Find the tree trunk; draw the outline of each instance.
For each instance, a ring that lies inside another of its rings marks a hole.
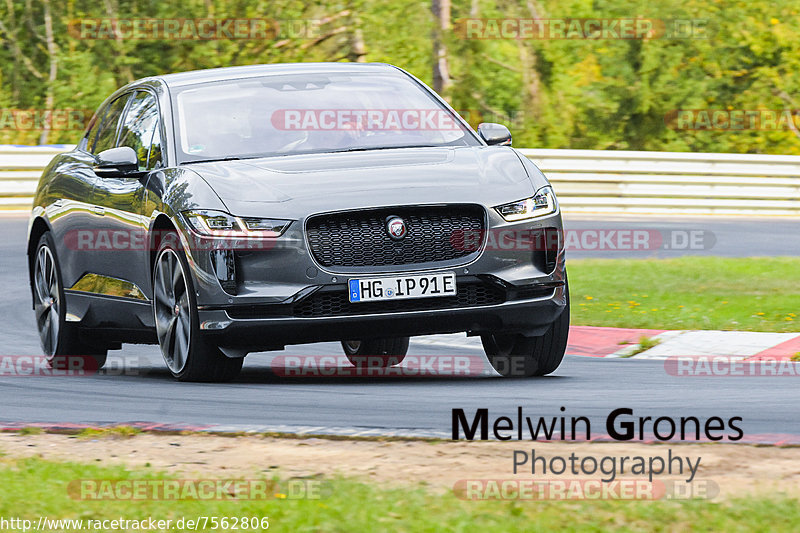
[[[539,92],[540,80],[539,73],[537,69],[537,58],[534,49],[521,40],[518,41],[520,63],[522,68],[523,82],[526,96],[524,106],[526,116],[531,116],[536,117],[539,115],[540,91]],[[531,18],[536,19],[542,18],[542,9],[535,0],[528,0],[526,4],[528,14]]]
[[[47,120],[45,120],[43,129],[39,139],[39,144],[47,144],[51,126],[54,103],[54,87],[57,76],[58,66],[57,50],[54,37],[53,30],[52,18],[50,10],[50,0],[43,0],[45,32],[46,45],[49,59],[49,70],[47,82],[45,105]]]
[[[355,62],[366,62],[366,55],[367,53],[362,31],[360,27],[356,27],[351,33],[351,42],[349,60]]]
[[[536,66],[536,57],[534,52],[524,43],[520,40],[518,44],[519,59],[521,68],[522,78],[525,94],[523,105],[527,116],[537,116],[539,112],[539,84],[540,80]]]
[[[451,4],[451,0],[432,0],[432,11],[434,16],[433,47],[433,87],[436,92],[441,94],[447,92],[451,84],[446,46],[444,43],[444,35],[450,28]]]
[[[348,5],[349,15],[348,20],[349,32],[348,30],[349,50],[347,56],[348,60],[352,62],[366,62],[366,57],[367,51],[362,29],[362,22],[360,16],[360,11],[362,7],[361,2],[352,2]]]

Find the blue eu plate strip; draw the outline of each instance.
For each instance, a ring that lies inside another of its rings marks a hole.
[[[353,280],[349,280],[349,298],[350,302],[356,302],[360,301],[360,289],[359,280],[355,279],[351,279]]]

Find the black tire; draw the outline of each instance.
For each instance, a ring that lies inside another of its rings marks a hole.
[[[199,324],[196,298],[192,278],[185,255],[178,247],[179,239],[165,238],[161,241],[153,268],[153,308],[160,348],[168,369],[176,380],[190,382],[222,382],[231,380],[238,376],[241,370],[244,357],[229,358],[214,344],[210,342],[202,335]],[[175,288],[175,275],[170,275],[172,291],[164,291],[158,287],[160,269],[167,269],[167,261],[174,267],[180,266],[182,279],[176,284],[183,289]],[[185,343],[184,347],[178,346],[179,333],[183,334],[188,327],[188,338],[180,337]],[[173,299],[168,306],[165,298],[171,295]],[[167,310],[171,313],[173,309],[179,309],[172,315],[168,315]],[[159,327],[162,323],[167,327]]]
[[[404,359],[407,353],[409,345],[409,337],[397,337],[354,341],[342,341],[342,346],[346,356],[353,366],[363,368],[382,367],[386,368],[400,364]]]
[[[536,337],[528,337],[518,334],[506,334],[502,335],[488,334],[481,336],[483,347],[489,361],[493,368],[504,377],[529,377],[546,375],[555,371],[562,362],[566,349],[569,331],[570,313],[568,287],[565,288],[567,301],[566,306],[562,312],[550,326],[544,335]]]
[[[45,232],[39,239],[35,253],[31,258],[31,279],[35,316],[42,349],[49,365],[56,369],[79,369],[89,372],[97,371],[106,363],[107,349],[96,345],[86,338],[75,324],[66,321],[66,302],[61,272],[54,242],[50,232]]]

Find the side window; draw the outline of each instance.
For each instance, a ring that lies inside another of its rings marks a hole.
[[[97,111],[90,122],[85,137],[86,141],[85,150],[90,152],[95,143],[103,116],[107,109],[108,108],[104,106]]]
[[[117,130],[120,118],[124,110],[129,95],[123,95],[111,103],[108,107],[103,117],[94,140],[90,139],[90,143],[87,148],[93,154],[97,154],[107,149],[115,147]]]
[[[147,169],[156,169],[164,167],[164,159],[162,155],[161,129],[159,119],[157,120],[149,151]]]
[[[160,137],[157,133],[159,128],[158,108],[154,97],[147,92],[139,91],[133,98],[127,110],[122,125],[118,146],[129,146],[136,152],[140,170],[151,170],[160,166]]]

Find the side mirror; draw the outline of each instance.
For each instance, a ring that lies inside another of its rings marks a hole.
[[[510,132],[507,127],[501,124],[493,123],[481,123],[478,127],[478,133],[483,140],[489,145],[494,145],[511,146],[512,142],[512,137]]]
[[[138,159],[136,153],[132,148],[126,146],[122,147],[113,148],[100,152],[97,157],[98,162],[94,169],[95,172],[98,176],[107,178],[120,176],[136,172],[138,172]]]

